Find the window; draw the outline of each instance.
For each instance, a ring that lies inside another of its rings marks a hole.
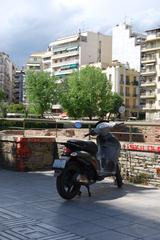
[[[126,96],[129,96],[130,95],[129,88],[130,87],[126,87]]]
[[[129,85],[130,84],[130,80],[129,76],[126,76],[126,84]]]
[[[121,84],[125,83],[123,81],[123,74],[121,74],[120,77],[120,84]]]

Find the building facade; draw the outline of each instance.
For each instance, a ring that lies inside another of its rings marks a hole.
[[[40,71],[43,70],[43,62],[42,64],[43,57],[45,53],[46,52],[34,52],[36,53],[32,53],[29,58],[26,64],[26,70]]]
[[[56,76],[60,78],[64,78],[73,72],[77,70],[79,70],[80,66],[92,63],[99,62],[106,63],[110,64],[112,60],[112,38],[111,36],[107,36],[100,33],[89,32],[85,32],[83,33],[79,33],[79,34],[63,38],[61,38],[49,44],[49,48],[48,48],[53,54],[51,58],[51,72]]]
[[[145,39],[145,35],[143,34],[133,32],[132,27],[132,26],[125,23],[119,25],[116,25],[114,28],[113,26],[112,35],[112,61],[117,60],[122,63],[126,64],[128,63],[130,67],[131,68],[135,69],[135,70],[140,72],[141,54],[141,45]]]
[[[22,70],[16,70],[13,84],[13,102],[16,103],[24,103],[25,101],[25,89],[24,91],[25,83],[25,72]]]
[[[8,102],[12,102],[13,94],[13,90],[12,92],[13,86],[13,80],[15,72],[15,67],[11,61],[9,57],[10,56],[3,52],[0,52],[0,87],[5,93],[6,97],[6,101]]]
[[[146,114],[145,115],[146,120],[160,120],[160,28],[150,30],[146,31],[147,33],[147,37],[142,48],[141,76],[141,90],[140,95],[142,111]]]
[[[125,116],[126,118],[133,117],[138,117],[139,113],[139,85],[138,87],[139,81],[139,72],[133,69],[131,69],[126,65],[119,62],[115,61],[104,70],[102,71],[107,74],[107,78],[111,81],[112,87],[112,92],[116,92],[117,93],[123,98],[125,107],[126,109]]]

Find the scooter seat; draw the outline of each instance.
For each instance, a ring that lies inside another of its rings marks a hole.
[[[97,151],[98,153],[98,148],[96,144],[94,142],[90,141],[84,141],[75,139],[71,139],[67,141],[69,144],[72,144],[81,150],[86,151],[94,155],[96,155]]]

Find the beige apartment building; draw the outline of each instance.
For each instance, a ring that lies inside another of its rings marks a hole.
[[[122,96],[126,110],[125,112],[125,116],[126,118],[133,117],[138,117],[139,113],[139,72],[133,69],[129,68],[129,66],[121,63],[117,61],[114,61],[113,63],[106,68],[103,72],[106,73],[107,77],[111,82],[112,86],[112,92],[115,92]]]
[[[80,67],[80,66],[97,62],[111,64],[112,58],[112,38],[111,36],[107,36],[100,33],[88,32],[82,32],[84,33],[79,33],[75,35],[58,39],[55,41],[49,44],[48,50],[52,52],[51,61],[51,73],[55,75],[60,78],[64,78],[70,74],[74,71],[77,71]]]
[[[26,70],[30,70],[39,71],[43,70],[43,57],[45,54],[45,52],[34,52],[36,53],[32,53],[27,61],[26,66]]]
[[[155,28],[157,29],[153,29],[146,31],[147,35],[147,37],[142,48],[141,55],[142,53],[141,70],[141,93],[140,91],[141,106],[142,110],[145,114],[146,120],[160,120],[160,28]]]

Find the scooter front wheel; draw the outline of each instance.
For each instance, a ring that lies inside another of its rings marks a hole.
[[[69,163],[63,171],[57,178],[56,184],[57,190],[60,196],[65,199],[69,200],[75,197],[79,193],[80,189],[80,185],[76,180],[76,179],[79,173],[80,175],[80,170],[77,164],[72,162],[73,163]]]
[[[115,182],[118,188],[121,188],[123,184],[123,180],[121,174],[119,165],[117,165],[115,177]]]

